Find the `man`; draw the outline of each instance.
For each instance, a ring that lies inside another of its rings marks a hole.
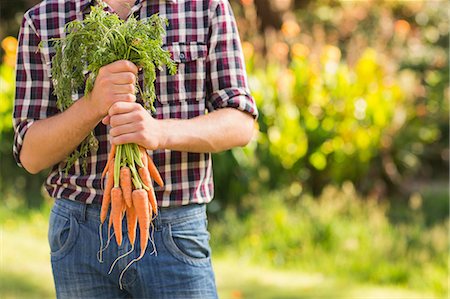
[[[248,89],[242,53],[235,21],[228,1],[221,0],[199,1],[173,0],[109,0],[107,9],[125,19],[132,13],[142,19],[156,13],[170,20],[164,45],[178,66],[178,74],[171,76],[164,70],[158,74],[156,82],[156,113],[152,115],[136,102],[134,84],[138,68],[129,61],[117,61],[102,68],[91,93],[84,97],[82,92],[72,95],[76,102],[62,113],[57,110],[50,74],[53,50],[46,42],[39,50],[38,43],[63,35],[64,23],[86,15],[95,1],[83,0],[46,0],[31,9],[25,14],[20,32],[16,79],[17,83],[14,115],[15,135],[14,155],[18,163],[31,173],[37,173],[47,168],[53,167],[44,185],[55,201],[49,222],[49,238],[53,273],[57,295],[62,298],[115,298],[124,297],[147,298],[217,298],[217,293],[211,264],[205,205],[212,200],[213,194],[211,152],[218,152],[247,144],[251,138],[257,111]],[[123,275],[123,289],[118,288],[119,275],[126,265],[137,256],[138,251],[120,260],[109,276],[109,268],[115,258],[131,249],[126,239],[119,248],[113,240],[103,254],[104,263],[99,263],[96,257],[99,246],[99,206],[102,197],[101,172],[105,166],[110,143],[115,144],[136,143],[150,150],[165,183],[163,188],[155,187],[160,212],[154,223],[154,239],[157,255],[147,251],[143,259],[133,264]],[[64,160],[92,130],[99,142],[99,150],[88,157],[87,173],[83,173],[79,161],[65,175]]]

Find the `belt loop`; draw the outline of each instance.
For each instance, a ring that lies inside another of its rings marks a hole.
[[[81,207],[81,213],[80,222],[85,222],[87,217],[87,204],[83,203]]]
[[[159,230],[162,226],[161,217],[160,211],[161,213],[161,211],[162,210],[158,209],[158,215],[154,220],[153,219],[156,230]]]

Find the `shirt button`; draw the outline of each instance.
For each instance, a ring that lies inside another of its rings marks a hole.
[[[183,60],[185,59],[185,55],[183,51],[181,54],[180,52],[180,59]]]

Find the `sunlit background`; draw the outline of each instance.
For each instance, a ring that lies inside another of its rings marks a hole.
[[[251,89],[260,111],[253,141],[246,147],[214,155],[216,199],[209,205],[211,240],[218,287],[222,298],[448,298],[448,252],[449,68],[449,6],[446,1],[383,1],[233,0],[232,4],[239,27]],[[2,63],[0,67],[0,150],[1,158],[0,181],[0,298],[54,297],[47,239],[48,214],[52,201],[42,193],[41,186],[46,173],[32,176],[16,166],[12,156],[13,131],[11,118],[14,96],[14,69],[18,30],[24,11],[40,1],[32,0],[5,0],[0,3],[0,34]]]

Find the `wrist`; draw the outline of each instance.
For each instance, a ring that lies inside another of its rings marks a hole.
[[[170,134],[174,131],[170,129],[172,122],[169,118],[164,120],[156,120],[159,124],[158,135],[159,135],[157,148],[160,149],[170,149],[170,142],[171,138]]]
[[[98,108],[97,105],[95,105],[91,99],[91,94],[82,97],[77,101],[81,107],[82,111],[82,112],[86,118],[96,124],[102,120],[104,116]]]

